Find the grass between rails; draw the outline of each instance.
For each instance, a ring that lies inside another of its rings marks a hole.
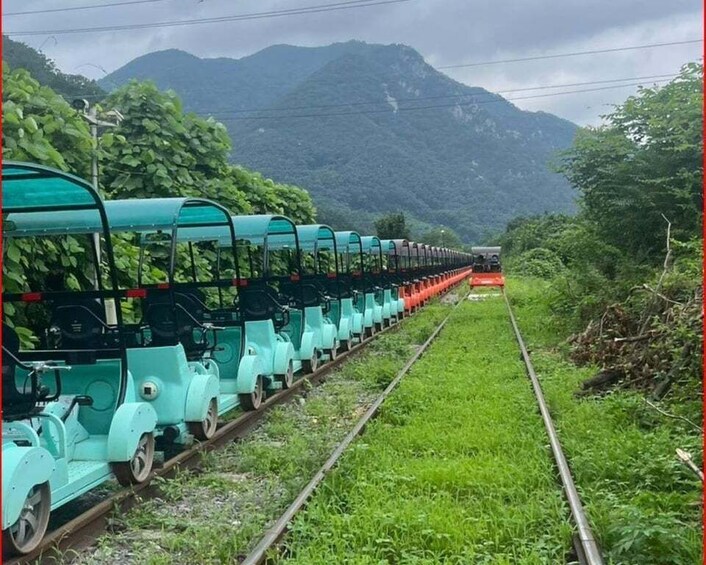
[[[364,351],[344,364],[323,383],[292,403],[275,407],[267,414],[262,424],[243,441],[205,456],[200,473],[183,473],[161,484],[162,498],[147,500],[124,516],[116,517],[116,534],[103,536],[97,549],[79,554],[78,562],[86,564],[133,563],[156,565],[161,564],[234,563],[252,547],[266,528],[290,503],[378,394],[391,380],[419,345],[423,343],[450,310],[449,304],[434,303],[403,323],[400,328],[381,336],[368,345]]]
[[[620,391],[601,398],[577,400],[574,396],[581,382],[596,373],[596,367],[579,368],[563,359],[561,337],[551,322],[550,306],[543,281],[509,280],[508,290],[523,336],[532,350],[532,358],[589,518],[609,562],[640,565],[661,564],[702,564],[702,489],[700,481],[675,459],[675,449],[679,447],[690,451],[699,467],[702,462],[702,435],[682,420],[665,418],[647,404],[640,393]],[[700,382],[693,378],[674,388],[660,405],[670,413],[681,415],[700,425],[702,421],[702,395]]]
[[[307,564],[340,563],[372,564],[377,563],[562,563],[569,551],[571,531],[567,509],[555,479],[546,437],[501,298],[475,303],[465,302],[454,314],[441,334],[384,405],[378,418],[373,421],[295,521],[287,540],[287,562]]]

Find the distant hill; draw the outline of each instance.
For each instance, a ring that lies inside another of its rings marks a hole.
[[[573,211],[574,194],[566,181],[548,168],[556,151],[570,146],[577,126],[548,113],[522,111],[496,94],[458,83],[429,66],[414,49],[401,45],[371,45],[356,41],[314,48],[275,45],[243,59],[201,59],[177,49],[153,53],[137,58],[98,82],[104,89],[113,89],[133,78],[154,80],[161,89],[171,88],[181,96],[187,109],[203,114],[210,114],[227,125],[234,140],[234,160],[280,181],[293,183],[308,188],[321,212],[321,218],[341,227],[357,227],[370,231],[373,216],[385,211],[404,210],[419,225],[444,225],[452,228],[466,241],[477,241],[490,232],[501,229],[512,217],[536,213]]]
[[[22,68],[27,69],[32,75],[37,80],[42,84],[51,88],[70,101],[76,98],[85,98],[91,101],[99,100],[104,97],[106,93],[96,82],[81,75],[66,74],[60,71],[50,59],[40,52],[23,43],[12,40],[3,34],[2,39],[2,60],[8,64],[11,69]]]

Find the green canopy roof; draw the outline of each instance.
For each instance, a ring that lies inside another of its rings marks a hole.
[[[235,230],[236,240],[242,241],[246,240],[255,245],[262,245],[267,237],[268,246],[274,249],[281,248],[287,248],[296,244],[296,227],[290,219],[283,216],[269,215],[254,215],[252,216],[232,216],[231,220]],[[232,246],[231,237],[227,226],[201,226],[199,227],[188,227],[181,230],[178,236],[179,241],[207,241],[217,240],[222,247]]]
[[[360,253],[362,250],[361,237],[356,231],[336,231],[335,234],[338,251],[343,253],[348,252],[356,252]],[[357,249],[350,249],[353,245]]]
[[[325,250],[332,250],[336,253],[336,235],[330,226],[319,224],[296,226],[301,251],[314,252]]]
[[[204,226],[223,226],[226,236],[230,230],[230,216],[227,209],[209,200],[194,198],[159,198],[155,199],[139,199],[104,201],[110,232],[151,232],[185,227],[194,228]],[[74,209],[48,214],[37,212],[19,215],[11,214],[7,218],[13,222],[13,235],[47,235],[67,233],[92,233],[101,230],[100,217],[89,210]]]
[[[248,239],[263,238],[270,235],[281,234],[292,234],[296,233],[296,228],[294,223],[288,218],[284,216],[274,215],[250,215],[246,216],[235,216],[232,218],[237,232],[239,236]]]
[[[370,253],[377,253],[381,252],[382,248],[380,240],[377,236],[365,236],[361,238],[361,242],[363,250],[363,252]]]
[[[404,239],[380,239],[383,253],[390,255],[404,255],[409,252],[409,244],[408,240]]]
[[[35,164],[10,161],[2,163],[2,208],[4,213],[24,211],[22,212],[86,209],[98,209],[101,204],[101,198],[89,183],[79,177],[51,168]]]

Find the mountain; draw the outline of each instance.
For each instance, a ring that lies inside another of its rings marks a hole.
[[[321,212],[321,218],[341,227],[360,227],[369,231],[373,217],[387,211],[405,211],[417,225],[443,225],[452,228],[466,241],[477,241],[518,215],[573,211],[575,194],[564,179],[548,168],[556,152],[570,146],[577,126],[548,113],[522,111],[498,95],[456,82],[428,65],[414,49],[403,45],[374,45],[354,41],[313,48],[276,45],[241,59],[202,59],[176,49],[143,55],[98,82],[105,89],[115,88],[132,78],[153,80],[162,89],[171,88],[181,96],[187,109],[213,116],[227,125],[234,141],[233,160],[283,182],[290,182],[308,188]]]
[[[81,75],[66,74],[60,71],[53,62],[40,52],[23,43],[12,40],[3,34],[2,39],[2,54],[3,62],[8,64],[10,69],[24,68],[28,70],[32,76],[42,84],[49,87],[70,101],[76,98],[86,98],[90,101],[99,100],[105,96],[106,92],[93,81]]]

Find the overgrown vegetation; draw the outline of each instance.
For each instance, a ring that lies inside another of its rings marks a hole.
[[[404,213],[392,213],[381,216],[375,223],[376,235],[381,239],[411,239],[409,227],[407,227],[406,218]]]
[[[560,331],[574,333],[572,358],[579,363],[597,363],[603,372],[585,387],[601,390],[614,385],[642,387],[661,397],[675,381],[701,380],[702,260],[702,186],[703,176],[702,103],[703,67],[699,64],[686,65],[677,78],[662,88],[645,88],[614,110],[603,127],[582,129],[572,149],[564,154],[558,166],[580,193],[581,213],[575,217],[556,215],[514,219],[497,242],[503,246],[506,270],[516,274],[548,279],[553,314]]]

